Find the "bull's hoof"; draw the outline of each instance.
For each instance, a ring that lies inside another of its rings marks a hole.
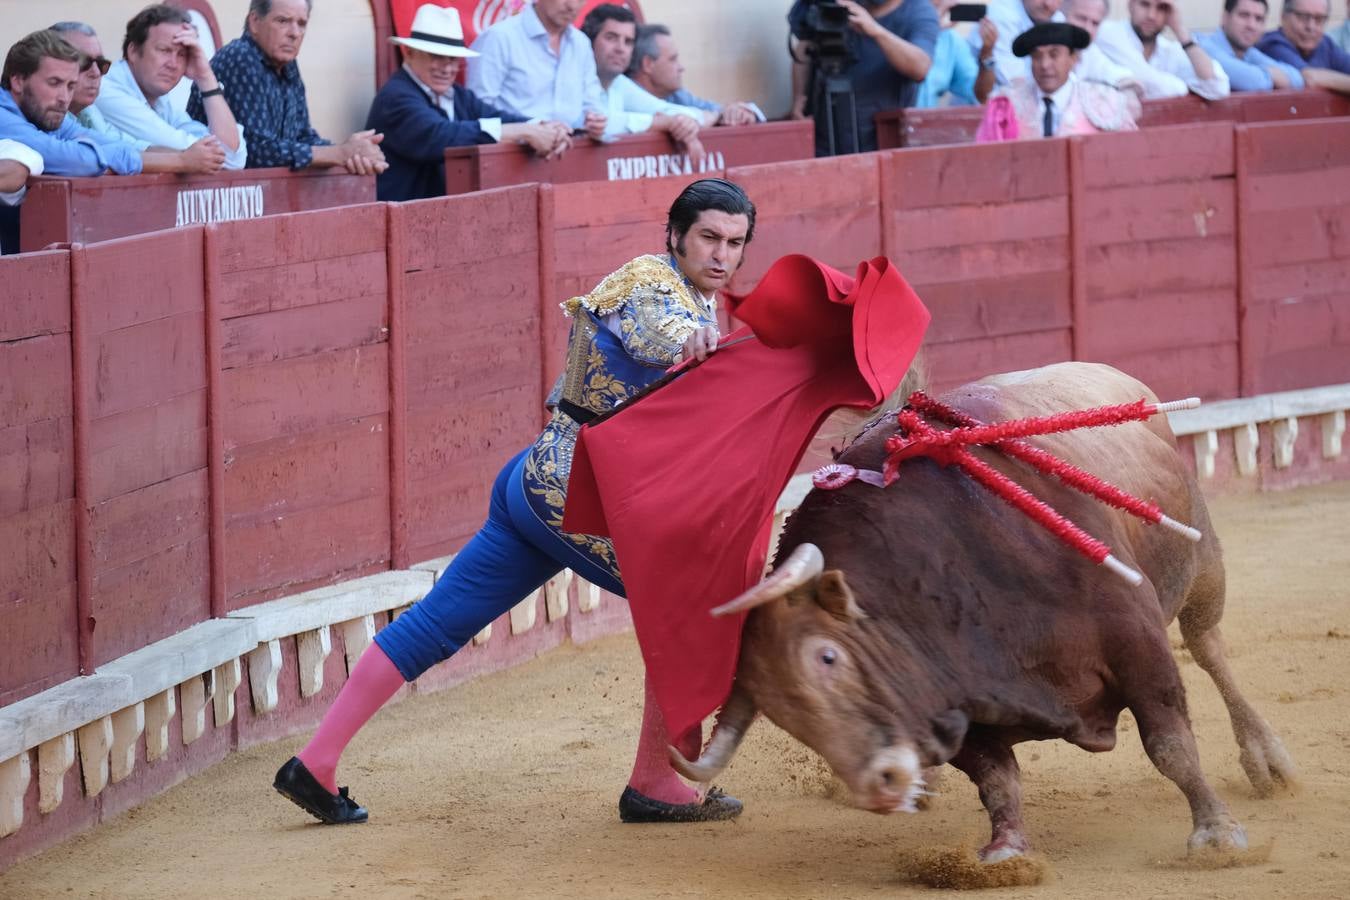
[[[1192,853],[1216,850],[1229,851],[1245,851],[1248,847],[1248,841],[1245,831],[1241,825],[1228,815],[1219,820],[1197,827],[1190,836],[1187,849]]]
[[[1016,832],[1009,832],[997,838],[978,852],[978,856],[981,862],[987,864],[994,864],[1015,858],[1025,856],[1029,851],[1029,845],[1024,836]]]
[[[1297,787],[1297,769],[1280,739],[1266,723],[1262,722],[1239,738],[1240,764],[1259,797],[1269,797],[1279,790],[1294,791]]]

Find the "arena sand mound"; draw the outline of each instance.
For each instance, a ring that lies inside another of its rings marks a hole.
[[[1053,872],[1044,858],[1034,855],[1017,857],[992,864],[981,862],[972,846],[965,846],[957,849],[928,849],[904,852],[899,857],[898,866],[901,877],[908,881],[934,888],[954,890],[967,890],[1040,885],[1053,879]]]

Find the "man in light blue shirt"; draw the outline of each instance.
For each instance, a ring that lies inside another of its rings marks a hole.
[[[4,89],[0,91],[0,137],[17,141],[41,155],[47,175],[94,176],[110,170],[118,174],[139,174],[142,170],[141,154],[134,146],[120,142],[107,142],[88,132],[66,116],[78,80],[83,55],[53,32],[44,30],[27,35],[10,49],[3,72]]]
[[[244,169],[248,157],[245,138],[232,113],[186,13],[180,9],[161,4],[145,8],[129,21],[123,45],[123,59],[113,65],[104,79],[95,105],[111,125],[154,146],[184,151],[208,135],[218,141],[225,154],[224,169]],[[207,123],[202,124],[173,106],[168,95],[185,75],[199,89]]]
[[[1263,36],[1268,9],[1266,0],[1225,0],[1224,12],[1221,17],[1220,29],[1196,37],[1202,48],[1221,64],[1228,77],[1232,91],[1261,91],[1304,87],[1304,80],[1297,68],[1276,60],[1257,49],[1255,45]]]
[[[743,126],[767,120],[754,102],[738,101],[722,105],[714,101],[699,97],[683,86],[684,65],[680,62],[679,53],[670,29],[664,25],[653,23],[639,25],[627,76],[647,92],[670,103],[699,109],[717,115],[716,125]]]
[[[529,119],[561,121],[574,130],[583,130],[594,139],[603,139],[607,126],[603,96],[589,39],[571,23],[579,9],[579,0],[538,0],[520,13],[492,26],[478,36],[471,48],[481,55],[469,65],[468,86],[485,103]]]

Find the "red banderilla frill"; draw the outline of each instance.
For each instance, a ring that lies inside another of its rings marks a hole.
[[[1101,479],[1018,438],[1147,419],[1156,414],[1200,405],[1196,398],[1153,405],[1144,401],[987,425],[930,398],[921,391],[909,397],[908,406],[896,414],[901,430],[886,440],[888,454],[880,480],[887,486],[897,478],[900,462],[918,456],[927,456],[945,466],[955,465],[1006,502],[1020,510],[1070,547],[1136,585],[1142,583],[1142,575],[1113,556],[1106,544],[1092,536],[993,467],[976,458],[967,448],[973,445],[987,445],[1020,460],[1078,490],[1151,523],[1162,525],[1196,542],[1201,538],[1200,532],[1165,515],[1157,504],[1140,499]],[[835,477],[815,480],[818,487],[840,487],[852,478]],[[925,421],[924,416],[956,427],[942,432]]]

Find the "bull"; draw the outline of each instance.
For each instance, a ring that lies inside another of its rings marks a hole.
[[[834,491],[812,490],[786,524],[772,575],[717,612],[748,610],[736,678],[713,738],[696,761],[670,750],[677,769],[693,780],[708,781],[728,764],[757,711],[818,752],[850,790],[857,806],[881,813],[913,809],[925,786],[925,769],[948,762],[972,779],[991,821],[991,838],[979,856],[990,863],[1028,853],[1014,744],[1060,738],[1094,753],[1113,748],[1120,711],[1131,710],[1150,761],[1187,797],[1193,820],[1189,848],[1245,849],[1246,833],[1203,776],[1167,628],[1174,617],[1194,661],[1213,679],[1229,711],[1243,769],[1260,795],[1295,782],[1295,767],[1276,733],[1243,697],[1225,656],[1219,625],[1226,593],[1222,554],[1196,481],[1183,464],[1165,415],[1147,421],[1032,439],[1032,443],[1158,504],[1205,533],[1197,544],[1080,495],[1031,467],[984,449],[976,452],[1113,548],[1114,555],[1146,576],[1137,588],[1065,548],[1041,528],[956,470],[925,459],[907,460],[894,484],[883,490],[858,480]],[[977,419],[992,422],[1155,397],[1143,384],[1105,365],[1070,363],[981,379],[945,395],[943,402]],[[838,460],[860,469],[881,470],[891,427],[871,427]]]

